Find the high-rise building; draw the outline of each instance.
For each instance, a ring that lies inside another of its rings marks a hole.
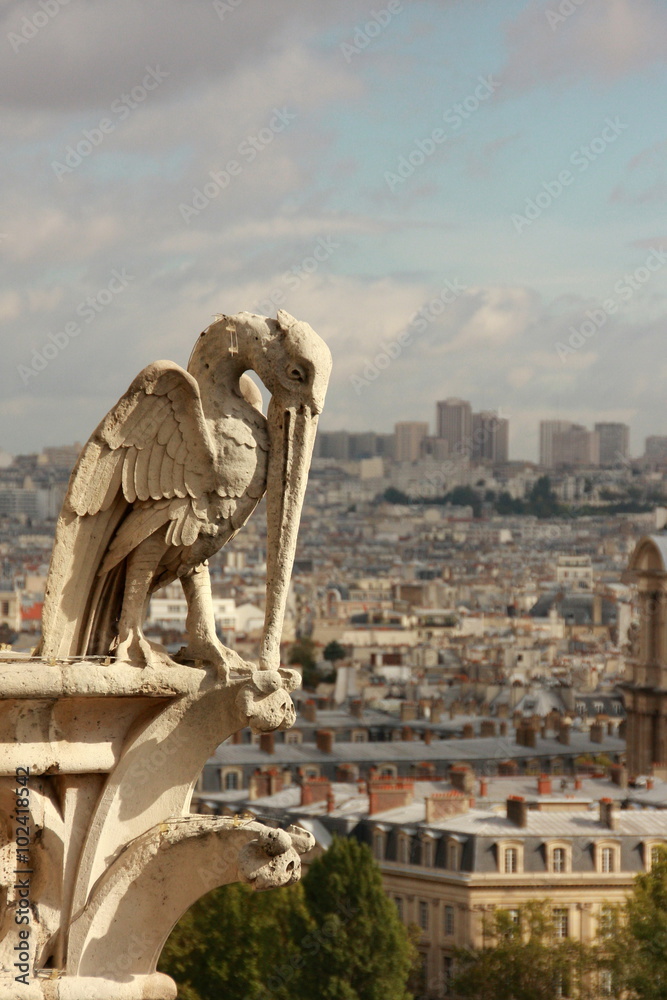
[[[422,447],[424,440],[428,434],[428,424],[424,422],[400,422],[395,425],[395,434],[394,455],[396,462],[415,462],[422,456]]]
[[[508,462],[509,420],[499,417],[497,413],[492,411],[482,411],[472,415],[472,456],[473,460],[489,462],[495,464],[499,464]]]
[[[540,421],[540,455],[539,464],[546,468],[554,468],[553,451],[553,438],[555,434],[567,431],[572,427],[571,421],[553,420]]]
[[[610,423],[604,422],[595,424],[595,431],[599,434],[600,450],[600,466],[609,467],[621,464],[628,459],[629,445],[629,427],[621,423]]]
[[[472,410],[469,402],[458,398],[449,398],[436,404],[436,429],[437,437],[447,441],[449,454],[472,455]]]
[[[553,456],[553,467],[586,467],[599,465],[599,436],[596,432],[592,432],[580,425],[573,424],[569,430],[555,433],[552,440]]]
[[[653,435],[646,438],[645,445],[645,460],[650,463],[661,464],[667,463],[667,436]]]

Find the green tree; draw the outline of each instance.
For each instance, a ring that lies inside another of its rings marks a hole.
[[[480,949],[460,949],[455,954],[456,973],[452,986],[453,995],[474,1000],[550,1000],[559,995],[584,1000],[592,1000],[597,994],[597,978],[598,956],[596,946],[584,945],[574,939],[557,935],[552,904],[548,900],[529,902],[517,910],[496,910],[484,926],[485,945]]]
[[[325,660],[331,663],[333,663],[346,657],[346,651],[336,640],[332,640],[325,646],[323,654]]]
[[[316,666],[316,649],[315,644],[311,638],[301,638],[294,643],[291,648],[288,659],[289,664],[299,664],[302,668],[303,688],[315,688],[320,679]]]
[[[163,951],[159,966],[160,970],[173,977],[179,986],[179,1000],[216,1000],[228,996],[246,1000],[293,1000],[288,983],[272,975],[297,951],[290,930],[298,916],[302,919],[306,917],[301,884],[265,893],[255,893],[247,886],[236,883],[213,891],[197,902],[181,919],[172,933]]]
[[[527,512],[541,518],[547,518],[555,516],[560,513],[560,506],[556,495],[551,486],[551,481],[549,476],[541,476],[535,483],[531,490],[528,502],[528,508]]]
[[[623,912],[623,925],[622,932],[613,936],[611,954],[629,996],[641,1000],[667,1000],[667,848],[657,847],[650,871],[636,876],[632,895],[628,899]]]
[[[396,908],[384,891],[381,874],[368,847],[351,838],[334,838],[331,848],[312,864],[303,884],[308,919],[304,920],[297,914],[294,926],[297,940],[302,941],[303,961],[294,983],[292,1000],[411,1000],[406,985],[414,960],[414,953],[406,930],[400,921]]]

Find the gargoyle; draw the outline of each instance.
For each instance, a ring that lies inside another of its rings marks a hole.
[[[275,320],[248,313],[219,317],[199,336],[186,370],[169,361],[157,361],[144,369],[90,437],[73,471],[58,524],[45,595],[42,641],[37,653],[46,659],[114,654],[117,660],[144,667],[166,659],[166,653],[145,638],[142,627],[151,593],[179,578],[187,601],[188,646],[179,654],[183,662],[201,661],[215,665],[226,678],[231,668],[251,669],[216,638],[207,561],[245,524],[266,491],[267,499],[267,577],[265,622],[258,666],[275,671],[280,665],[279,645],[298,528],[318,416],[322,409],[331,367],[330,350],[310,327],[281,310]],[[255,371],[271,394],[267,417],[262,416],[260,390],[246,374],[247,369]]]

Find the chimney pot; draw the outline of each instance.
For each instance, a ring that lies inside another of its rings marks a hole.
[[[318,750],[323,753],[331,754],[333,750],[334,735],[333,731],[321,729],[316,732],[316,745]]]
[[[523,796],[509,796],[506,802],[506,811],[507,819],[517,827],[524,828],[527,826],[527,804]]]
[[[268,754],[274,754],[275,750],[275,736],[274,732],[260,733],[260,750]]]

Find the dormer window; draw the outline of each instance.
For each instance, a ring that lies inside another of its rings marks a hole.
[[[571,845],[567,843],[563,843],[553,842],[546,845],[547,863],[547,869],[554,874],[563,874],[571,871]]]
[[[596,868],[600,874],[610,874],[620,871],[620,847],[617,842],[609,841],[598,842],[595,846]]]
[[[503,869],[506,874],[515,874],[518,870],[518,852],[516,848],[512,847],[505,847],[503,853]]]
[[[498,871],[503,874],[511,875],[519,873],[523,871],[523,844],[519,841],[501,841],[496,846]]]

